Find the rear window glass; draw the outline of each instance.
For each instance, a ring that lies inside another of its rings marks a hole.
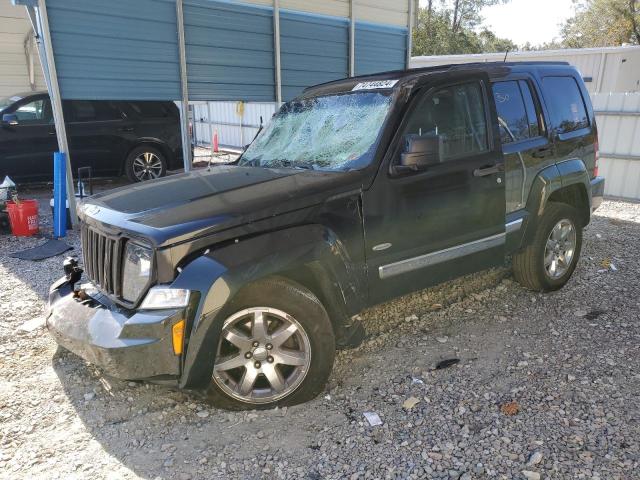
[[[538,121],[538,116],[529,85],[525,80],[515,81],[495,82],[492,86],[500,125],[501,138],[502,144],[519,141],[538,136],[540,132]]]
[[[556,132],[562,134],[588,127],[589,123],[586,108],[580,90],[576,81],[573,77],[545,77],[543,80],[543,87],[547,103],[548,103]]]
[[[113,102],[107,101],[88,101],[75,100],[63,102],[63,109],[68,117],[70,121],[81,122],[117,120],[122,118],[121,114],[117,107]]]

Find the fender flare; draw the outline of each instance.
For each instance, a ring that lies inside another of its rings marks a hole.
[[[364,308],[366,292],[364,267],[358,268],[352,261],[343,244],[331,230],[321,225],[313,224],[285,229],[255,236],[224,244],[197,258],[185,266],[173,285],[176,288],[185,288],[198,291],[200,297],[187,330],[187,341],[179,387],[184,388],[196,388],[207,384],[211,376],[224,315],[224,306],[246,285],[266,276],[279,275],[294,279],[311,275],[324,281],[315,284],[321,291],[313,292],[320,298],[332,321],[334,329],[349,319],[351,310]]]
[[[526,207],[528,213],[520,247],[523,248],[530,244],[534,236],[549,200],[553,193],[573,185],[579,185],[584,186],[588,196],[589,206],[589,213],[591,210],[591,195],[590,188],[586,188],[589,184],[589,174],[583,162],[578,159],[572,159],[548,166],[539,172],[534,179],[529,194]]]

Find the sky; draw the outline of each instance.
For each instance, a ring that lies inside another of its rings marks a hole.
[[[559,36],[560,25],[565,20],[573,15],[573,4],[571,0],[512,0],[508,3],[485,8],[481,13],[485,20],[484,24],[492,30],[497,36],[509,39],[520,46],[528,41],[535,46],[550,41]],[[421,6],[426,6],[426,0],[420,0]]]

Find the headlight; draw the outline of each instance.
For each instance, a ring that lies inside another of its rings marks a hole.
[[[190,291],[185,289],[176,289],[163,286],[157,286],[150,289],[142,303],[139,309],[154,309],[177,308],[182,308],[188,306]]]
[[[126,244],[123,272],[122,291],[122,295],[125,300],[132,302],[137,300],[150,280],[152,261],[152,249],[130,242]]]

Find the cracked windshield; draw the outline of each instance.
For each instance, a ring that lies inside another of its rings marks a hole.
[[[285,167],[325,170],[350,170],[362,168],[370,163],[380,131],[391,105],[391,97],[389,93],[355,93],[311,98],[286,103],[246,151],[238,165],[274,168]]]

